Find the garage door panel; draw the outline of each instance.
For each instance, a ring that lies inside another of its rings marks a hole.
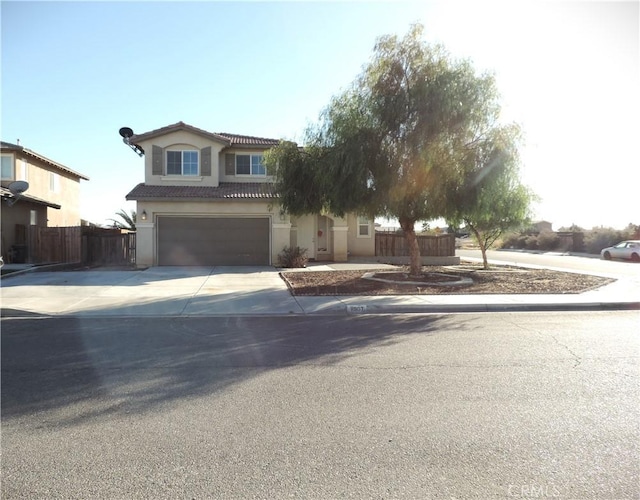
[[[158,217],[158,265],[269,265],[269,218],[209,218],[187,217],[166,217]]]

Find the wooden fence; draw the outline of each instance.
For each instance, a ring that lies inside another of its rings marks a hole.
[[[81,262],[81,227],[50,227],[28,226],[28,237],[26,253],[29,262],[40,264]]]
[[[82,262],[86,264],[95,265],[105,265],[109,266],[118,265],[131,265],[136,263],[136,232],[122,233],[118,230],[94,230],[85,232],[82,237]]]
[[[455,236],[452,234],[444,234],[440,235],[418,235],[417,237],[420,250],[420,255],[424,257],[442,257],[455,256]],[[381,233],[377,232],[375,236],[375,248],[376,256],[409,256],[405,235],[397,233]]]
[[[85,265],[130,265],[136,263],[136,233],[121,233],[120,230],[95,228],[86,226],[62,227],[49,227],[29,226],[25,255],[28,262],[36,264],[65,263],[81,263]]]

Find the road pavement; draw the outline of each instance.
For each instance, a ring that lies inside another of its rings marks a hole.
[[[621,260],[606,261],[595,255],[585,254],[574,254],[554,252],[531,252],[515,250],[488,250],[487,255],[490,262],[498,264],[521,265],[537,266],[547,268],[573,271],[624,279],[627,278],[640,279],[640,264]],[[458,249],[455,253],[463,259],[473,259],[477,261],[481,260],[481,254],[480,250]]]
[[[202,498],[502,498],[631,499],[640,498],[638,312],[499,313],[404,316],[132,317],[19,317],[2,319],[2,499],[79,498],[149,499]]]

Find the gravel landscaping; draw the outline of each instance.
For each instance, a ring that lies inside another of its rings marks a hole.
[[[282,271],[281,275],[288,285],[293,295],[392,295],[445,294],[578,294],[611,283],[613,279],[590,275],[562,272],[543,269],[529,269],[514,267],[494,267],[485,271],[481,266],[467,265],[456,266],[425,266],[421,277],[409,277],[407,267],[399,267],[397,271],[385,269],[360,271]]]

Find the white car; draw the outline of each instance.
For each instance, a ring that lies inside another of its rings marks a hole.
[[[635,262],[640,262],[640,240],[627,240],[619,243],[612,247],[605,248],[601,252],[601,257],[606,260],[617,259],[629,259]]]

